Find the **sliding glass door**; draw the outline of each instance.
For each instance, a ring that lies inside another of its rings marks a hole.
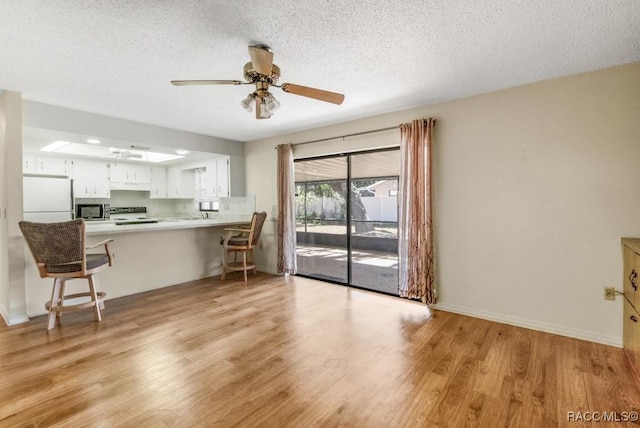
[[[398,295],[397,211],[397,198],[399,167],[399,150],[393,149],[301,160],[295,162],[296,183],[297,247],[298,273],[302,275],[391,294]]]
[[[400,161],[399,150],[394,150],[350,155],[351,175],[351,205],[352,230],[350,238],[351,258],[351,285],[397,295],[398,291],[398,246],[397,223],[398,207],[397,196]]]
[[[337,157],[324,158],[295,163],[296,190],[297,248],[297,258],[298,272],[303,275],[335,282],[348,283],[347,192],[348,158],[344,156]]]

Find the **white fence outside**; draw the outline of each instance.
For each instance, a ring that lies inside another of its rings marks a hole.
[[[397,222],[397,216],[398,208],[396,196],[392,196],[388,197],[366,197],[360,198],[365,206],[367,214],[370,220],[377,221],[382,221]]]
[[[361,199],[366,209],[368,219],[374,221],[380,221],[397,222],[397,215],[398,209],[396,196],[390,196],[388,197],[362,197]],[[331,219],[344,219],[346,210],[343,201],[337,201],[331,198],[319,198],[314,201],[308,201],[307,206],[307,215],[314,214],[320,218],[324,212],[324,218]],[[297,204],[296,209],[298,217],[304,217],[304,206]]]

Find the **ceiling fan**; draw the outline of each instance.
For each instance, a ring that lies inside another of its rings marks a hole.
[[[140,159],[142,158],[142,154],[138,153],[134,153],[125,149],[114,148],[110,148],[109,151],[112,156],[117,159]]]
[[[270,48],[265,45],[248,46],[251,61],[244,65],[244,75],[245,81],[237,80],[174,80],[170,82],[175,86],[198,85],[255,85],[255,90],[241,101],[242,106],[249,112],[253,111],[253,104],[255,103],[256,119],[265,119],[270,117],[280,104],[269,91],[270,86],[281,88],[285,92],[307,97],[339,105],[343,102],[344,98],[343,94],[318,89],[289,83],[277,84],[280,74],[280,68],[273,63],[273,54]]]

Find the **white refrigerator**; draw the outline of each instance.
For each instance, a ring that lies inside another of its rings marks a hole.
[[[72,180],[65,177],[60,177],[25,175],[23,178],[23,204],[24,220],[36,222],[59,222],[73,219],[73,205]]]

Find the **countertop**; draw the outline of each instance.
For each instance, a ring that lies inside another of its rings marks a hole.
[[[184,219],[176,218],[158,219],[157,223],[136,224],[124,225],[116,225],[114,221],[107,220],[101,221],[86,221],[86,235],[97,235],[144,232],[163,230],[183,229],[207,227],[224,227],[242,225],[249,225],[251,221],[250,216],[245,219],[241,217],[240,218],[210,219]]]

